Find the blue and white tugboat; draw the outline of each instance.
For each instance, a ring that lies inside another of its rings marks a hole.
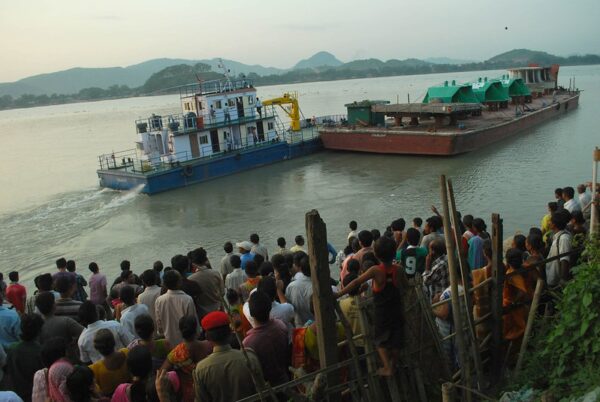
[[[138,137],[135,149],[105,154],[98,157],[100,167],[97,171],[101,187],[122,190],[141,188],[142,193],[153,194],[198,183],[265,165],[310,154],[323,148],[316,126],[318,122],[328,121],[332,118],[301,119],[296,93],[287,93],[279,98],[260,101],[250,79],[227,79],[203,82],[180,88],[182,114],[164,116],[154,115],[136,122]],[[276,113],[277,105],[290,117],[290,127],[286,128]]]

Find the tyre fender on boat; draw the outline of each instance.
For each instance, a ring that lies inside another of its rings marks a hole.
[[[186,177],[191,177],[193,174],[193,167],[190,165],[186,165],[182,170],[182,175]]]

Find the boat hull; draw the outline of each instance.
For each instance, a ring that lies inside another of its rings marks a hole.
[[[205,158],[187,162],[180,166],[152,173],[137,173],[116,169],[103,169],[97,171],[101,187],[109,188],[117,190],[134,190],[148,194],[154,194],[174,189],[188,186],[208,181],[217,178],[249,170],[255,168],[311,154],[323,150],[321,141],[318,137],[310,140],[291,144],[280,142],[247,149],[239,152],[234,151],[211,158]]]
[[[579,93],[558,102],[502,123],[479,129],[439,133],[419,132],[403,132],[399,130],[391,130],[383,128],[324,128],[319,131],[325,149],[390,154],[437,155],[454,155],[468,152],[481,148],[519,133],[552,119],[566,114],[578,107]]]

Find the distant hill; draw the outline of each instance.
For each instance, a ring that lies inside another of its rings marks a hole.
[[[473,60],[459,59],[444,57],[428,57],[430,58],[425,58],[424,61],[435,64],[449,64],[456,65],[472,63],[475,61]]]
[[[326,66],[331,67],[336,67],[344,64],[339,60],[332,54],[328,52],[321,51],[306,59],[299,61],[292,69],[308,69],[322,67]]]
[[[527,49],[515,49],[510,51],[503,53],[488,59],[485,63],[501,65],[504,67],[510,67],[527,66],[528,64],[535,63],[541,66],[545,66],[553,64],[568,65],[593,64],[600,64],[600,56],[591,54],[583,55],[577,55],[566,57],[557,56],[541,51],[535,51]]]

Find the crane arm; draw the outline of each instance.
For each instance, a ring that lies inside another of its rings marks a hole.
[[[282,97],[274,98],[262,101],[262,105],[265,106],[277,105],[281,107],[284,112],[290,117],[291,121],[291,125],[292,131],[300,131],[300,111],[298,102],[296,94],[290,93],[285,93]],[[288,110],[282,106],[285,105],[291,105],[291,110]]]

